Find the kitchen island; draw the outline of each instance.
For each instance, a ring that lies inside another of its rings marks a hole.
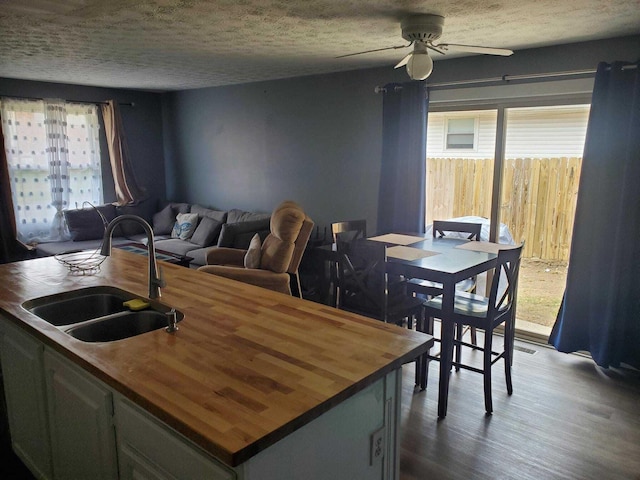
[[[257,479],[286,478],[397,478],[401,366],[427,351],[433,341],[430,336],[282,294],[160,261],[166,283],[160,302],[185,314],[177,332],[168,333],[161,329],[114,342],[90,343],[79,341],[21,307],[26,300],[99,285],[114,286],[145,298],[147,290],[147,258],[115,248],[96,275],[73,275],[52,257],[0,265],[3,369],[14,451],[42,478],[65,478],[64,445],[96,452],[105,465],[114,464],[104,478],[189,476],[171,471],[174,466],[209,462],[221,471],[219,478]],[[30,465],[27,449],[15,444],[14,429],[21,406],[36,397],[19,400],[21,391],[39,390],[42,401],[40,425],[41,433],[52,440],[46,448],[46,439],[31,439],[43,458],[41,467]],[[86,425],[75,428],[75,415],[64,411],[66,402],[81,411],[74,398],[85,399],[85,390],[67,381],[66,368],[104,404],[109,416],[105,427],[97,421],[98,437],[109,446],[94,444],[92,438],[74,442],[70,431],[86,435]],[[31,362],[29,369],[13,360],[22,355]],[[178,446],[163,449],[165,435]],[[187,457],[161,463],[183,451]],[[44,365],[41,379],[36,368]],[[160,452],[157,459],[150,458],[154,451]]]

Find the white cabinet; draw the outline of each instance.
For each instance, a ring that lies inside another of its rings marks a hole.
[[[51,450],[46,406],[45,385],[42,364],[44,347],[41,343],[0,317],[0,351],[9,425],[13,450],[37,478],[52,479]]]
[[[401,385],[401,369],[388,374],[273,445],[252,457],[236,469],[241,480],[270,480],[293,479],[316,480],[389,480],[399,478],[397,443],[397,430],[399,415],[399,389]]]
[[[120,469],[120,478],[127,480],[173,480],[192,479],[231,480],[236,478],[236,474],[203,452],[194,444],[124,398],[118,398],[115,403],[115,413],[118,442],[118,457]]]
[[[108,388],[63,357],[47,348],[44,354],[45,375],[47,390],[47,401],[50,424],[54,471],[56,480],[94,479],[107,480],[118,478],[115,435],[113,423],[112,394]]]
[[[401,369],[393,371],[233,469],[224,465],[195,444],[64,357],[0,317],[0,348],[13,449],[38,478],[61,480],[93,479],[180,480],[197,479],[224,480],[274,480],[291,479],[320,480],[330,479],[367,480],[373,479],[390,480],[399,478],[398,457],[398,426],[400,406]]]

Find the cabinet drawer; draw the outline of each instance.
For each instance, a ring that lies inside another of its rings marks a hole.
[[[161,479],[177,479],[181,480],[192,479],[231,480],[236,479],[236,473],[214,459],[199,451],[199,447],[189,441],[166,425],[147,414],[124,398],[118,397],[115,403],[115,418],[117,429],[120,475],[122,479],[136,478]]]

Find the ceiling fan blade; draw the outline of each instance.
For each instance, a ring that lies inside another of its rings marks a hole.
[[[358,55],[375,52],[394,49],[399,49],[406,48],[412,45],[410,42],[408,45],[394,46],[375,49],[347,54],[335,57],[336,58],[341,58]]]
[[[415,52],[411,52],[405,56],[394,68],[395,69],[399,68],[407,64],[414,53]]]
[[[434,45],[435,48],[439,48],[445,51],[456,51],[474,53],[494,55],[509,56],[513,54],[513,51],[508,49],[494,48],[490,47],[476,46],[457,44],[450,44],[442,43],[444,44]]]

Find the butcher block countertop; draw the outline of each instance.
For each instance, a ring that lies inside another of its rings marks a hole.
[[[0,309],[8,319],[25,330],[178,431],[226,464],[237,466],[426,350],[432,342],[431,336],[348,313],[330,307],[160,261],[166,284],[160,301],[183,312],[185,316],[177,332],[170,334],[162,329],[126,339],[107,343],[87,343],[77,340],[23,309],[21,305],[25,300],[96,285],[114,286],[147,298],[147,257],[114,248],[112,255],[103,262],[100,272],[94,275],[73,275],[53,257],[0,265]]]

